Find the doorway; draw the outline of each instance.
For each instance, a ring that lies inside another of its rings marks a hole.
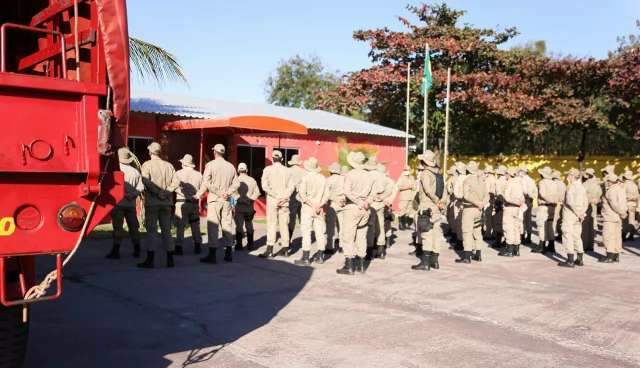
[[[262,174],[266,164],[266,148],[261,146],[239,145],[237,147],[237,160],[238,164],[244,162],[248,168],[248,175],[255,179],[260,187],[262,192],[261,182]]]

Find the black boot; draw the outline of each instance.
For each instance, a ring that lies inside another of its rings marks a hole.
[[[175,246],[175,250],[173,254],[176,255],[181,255],[179,256],[183,255],[183,247],[181,246]]]
[[[526,240],[526,235],[523,233],[520,238],[521,238],[521,244],[525,244]]]
[[[172,268],[176,265],[174,265],[174,260],[173,255],[174,257],[174,252],[167,252],[167,268]]]
[[[259,257],[263,258],[267,258],[275,256],[273,254],[273,246],[267,246],[267,247],[264,253],[260,254]]]
[[[200,262],[204,263],[215,264],[217,263],[217,248],[210,248],[212,247],[208,248],[208,255],[205,257],[200,259]]]
[[[141,249],[140,243],[134,243],[134,249],[133,256],[134,258],[138,258],[140,257],[140,253]]]
[[[559,262],[558,265],[558,266],[563,267],[573,268],[575,267],[574,258],[574,254],[567,254],[567,260],[563,262]]]
[[[226,246],[225,249],[225,253],[224,258],[223,258],[225,262],[232,262],[233,258],[232,256],[233,250],[234,249],[230,246]]]
[[[577,253],[577,257],[575,263],[576,266],[584,266],[583,257],[583,253]]]
[[[243,249],[242,241],[243,237],[243,234],[237,232],[235,238],[236,241],[235,246],[235,250],[238,251],[242,251]]]
[[[309,257],[310,253],[309,251],[304,251],[303,250],[301,259],[297,260],[294,261],[294,264],[299,265],[309,265],[310,263]]]
[[[119,248],[120,250],[120,244],[116,243],[113,243],[111,251],[107,254],[105,258],[108,259],[120,259]]]
[[[141,263],[137,264],[137,267],[142,268],[154,268],[154,252],[152,251],[147,251],[147,255],[145,261]]]
[[[254,249],[253,247],[254,245],[254,233],[252,232],[247,232],[246,237],[247,235],[247,250],[250,251]]]
[[[356,271],[360,273],[364,273],[366,272],[365,263],[365,258],[360,257],[356,257]]]
[[[325,251],[321,250],[318,250],[312,258],[311,261],[319,264],[323,264],[324,262],[324,257]]]
[[[531,238],[532,234],[530,233],[528,233],[526,237],[526,243],[524,244],[528,245],[532,243]]]
[[[614,261],[614,254],[609,252],[607,252],[606,255],[606,257],[599,259],[599,262],[604,263],[613,263]]]
[[[340,240],[338,239],[336,239],[334,243],[338,253],[343,253],[343,250],[341,246],[340,245]]]
[[[200,254],[202,250],[201,244],[196,242],[195,244],[194,242],[194,253],[196,254]]]
[[[283,247],[277,252],[273,255],[274,258],[280,256],[287,258],[290,256],[289,252],[289,248],[287,247]]]
[[[420,262],[416,265],[411,266],[411,269],[415,270],[424,271],[429,271],[431,267],[430,252],[424,252],[422,256],[420,258]]]
[[[513,255],[519,257],[520,255],[520,244],[516,244],[518,245],[515,245],[513,251]]]
[[[430,263],[431,268],[435,269],[439,269],[439,253],[432,252],[431,255],[431,265]]]
[[[509,257],[513,257],[513,246],[508,244],[497,254],[500,256]]]
[[[475,261],[481,262],[482,261],[481,250],[476,250],[475,253],[472,258]]]
[[[541,253],[543,252],[545,247],[545,243],[544,241],[540,241],[537,246],[532,247],[531,252],[534,253]]]
[[[378,247],[378,258],[382,259],[383,261],[386,257],[386,247],[383,245]]]
[[[619,259],[620,253],[614,253],[613,256],[613,262],[615,263],[619,263],[620,261]]]
[[[463,251],[461,256],[460,258],[455,260],[456,263],[460,263],[469,264],[471,263],[471,251]]]
[[[336,273],[344,275],[353,275],[354,271],[353,258],[345,258],[345,263],[343,267],[337,270],[336,269]]]
[[[543,253],[546,254],[550,254],[555,253],[555,241],[553,240],[549,241],[548,240],[547,246],[544,250]]]

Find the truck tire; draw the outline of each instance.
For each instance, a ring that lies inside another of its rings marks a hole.
[[[28,339],[29,323],[23,323],[22,318],[22,307],[7,308],[0,305],[0,368],[22,368],[26,352]]]

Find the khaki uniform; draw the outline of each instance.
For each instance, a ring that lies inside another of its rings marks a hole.
[[[236,229],[236,233],[239,238],[243,237],[245,228],[247,234],[254,234],[253,222],[253,218],[255,214],[254,205],[254,201],[260,197],[260,190],[255,179],[243,172],[238,177],[238,181],[239,183],[237,191],[234,197],[236,200],[235,212],[234,216]]]
[[[301,213],[302,251],[311,251],[312,239],[311,235],[312,231],[315,233],[317,251],[324,251],[326,246],[326,227],[324,210],[322,208],[328,200],[329,194],[326,184],[326,179],[322,174],[315,172],[308,172],[301,180],[298,187],[298,193],[302,204]],[[315,208],[319,209],[318,213]]]
[[[384,211],[384,224],[385,238],[387,242],[388,242],[392,234],[392,223],[393,215],[392,206],[395,199],[398,195],[397,187],[394,181],[390,177],[385,175],[385,189],[382,196],[385,204]]]
[[[200,228],[199,205],[199,201],[196,195],[202,184],[202,176],[196,169],[189,167],[185,167],[175,173],[179,181],[179,185],[176,191],[176,201],[175,216],[177,228],[176,237],[176,246],[182,246],[184,238],[184,229],[188,223],[190,226],[194,243],[198,244],[202,243]]]
[[[130,237],[134,244],[140,244],[140,239],[139,224],[136,211],[136,198],[144,191],[144,187],[141,174],[137,169],[129,165],[120,163],[120,170],[124,173],[125,189],[124,187],[125,196],[114,208],[111,214],[113,230],[113,238],[115,244],[119,244],[124,234],[123,224],[126,219],[126,221]]]
[[[504,234],[503,222],[504,212],[504,195],[507,183],[507,179],[504,175],[502,176],[498,176],[496,180],[496,190],[495,203],[494,205],[496,208],[494,212],[494,232]]]
[[[443,237],[441,224],[444,219],[438,206],[441,199],[436,196],[436,181],[435,168],[428,167],[423,172],[418,181],[419,188],[418,192],[419,200],[419,211],[431,211],[431,221],[433,225],[430,230],[426,231],[420,232],[420,236],[424,252],[432,252],[438,254],[440,253],[440,247]]]
[[[525,194],[525,200],[527,208],[524,213],[523,226],[523,232],[529,236],[532,234],[533,228],[532,213],[534,200],[536,200],[538,196],[538,193],[535,181],[528,175],[524,174],[521,178]]]
[[[497,180],[495,174],[485,174],[485,185],[489,198],[489,200],[483,209],[482,220],[483,225],[484,229],[484,234],[486,238],[493,238],[495,235],[494,212],[495,210],[496,188],[496,184]]]
[[[472,174],[467,176],[463,184],[463,209],[461,218],[464,250],[471,251],[482,250],[485,245],[482,234],[482,210],[489,201],[489,195],[483,172],[476,174]]]
[[[462,227],[462,214],[464,199],[463,185],[467,175],[459,174],[454,181],[453,186],[454,199],[453,214],[454,218],[453,227],[455,233],[458,239],[463,240]]]
[[[383,247],[386,243],[386,238],[384,228],[384,210],[385,206],[384,201],[384,193],[386,185],[386,176],[382,173],[376,170],[367,172],[367,174],[372,183],[372,189],[369,196],[370,210],[371,213],[369,218],[368,233],[368,247],[371,248],[376,246]]]
[[[170,252],[174,252],[174,245],[171,233],[171,220],[173,200],[173,192],[179,187],[179,181],[175,174],[175,168],[168,162],[163,160],[157,156],[152,155],[150,160],[146,161],[142,166],[142,179],[146,189],[145,204],[145,226],[151,239],[146,246],[148,251],[155,251],[157,246],[154,240],[158,235],[158,223],[162,236],[162,243],[165,251]]]
[[[399,205],[398,216],[401,217],[407,216],[408,217],[413,217],[413,208],[412,203],[415,197],[415,192],[416,182],[412,175],[401,175],[396,184],[398,195],[399,193]]]
[[[552,179],[543,178],[538,183],[538,205],[536,215],[536,224],[539,238],[541,242],[552,241],[555,239],[554,223],[554,217],[556,205],[559,199],[558,193],[556,191],[556,186]]]
[[[278,232],[280,233],[280,243],[282,248],[288,248],[290,240],[288,224],[289,224],[289,201],[294,190],[295,186],[291,176],[291,171],[279,162],[274,162],[271,166],[265,167],[261,180],[262,187],[267,195],[266,211],[267,221],[267,246],[275,246]]]
[[[347,201],[344,211],[344,228],[342,246],[344,254],[347,259],[357,256],[362,257],[366,257],[367,239],[367,226],[369,221],[370,213],[365,204],[369,199],[372,189],[373,184],[369,177],[368,172],[360,168],[356,168],[348,172],[345,179],[344,193]]]
[[[523,221],[522,220],[522,215],[525,203],[525,194],[521,179],[518,177],[511,177],[506,183],[503,196],[504,200],[503,221],[503,227],[506,243],[510,245],[519,245],[521,240],[520,238]]]
[[[454,229],[455,223],[455,208],[454,210],[455,204],[454,185],[455,181],[456,183],[457,173],[448,177],[446,185],[447,206],[446,207],[446,218],[447,222],[448,230],[457,236]]]
[[[625,189],[627,202],[627,216],[623,222],[623,234],[629,234],[634,235],[637,230],[636,212],[638,205],[638,200],[640,199],[640,195],[637,184],[633,180],[625,179],[623,183]]]
[[[587,212],[588,202],[586,190],[580,181],[577,180],[570,183],[566,190],[563,204],[562,217],[562,242],[567,254],[584,253],[583,245],[581,236],[582,230],[582,220]]]
[[[288,225],[289,237],[291,237],[295,228],[296,223],[296,219],[301,220],[301,202],[298,193],[298,188],[299,184],[302,179],[307,173],[307,171],[298,165],[294,165],[288,168],[293,185],[294,189],[290,197],[289,204],[289,218]]]
[[[590,251],[594,249],[595,237],[597,229],[597,208],[602,196],[602,188],[597,178],[593,177],[585,181],[583,184],[587,193],[587,197],[589,204],[583,223],[583,229],[582,235],[584,250]]]
[[[223,157],[219,157],[206,164],[203,176],[203,181],[199,192],[199,196],[207,192],[207,222],[208,244],[209,248],[217,248],[220,243],[220,238],[222,238],[222,246],[227,247],[231,247],[233,243],[233,238],[235,231],[231,204],[227,198],[237,191],[239,184],[234,166],[227,161]]]
[[[603,229],[603,242],[607,253],[618,254],[622,252],[622,225],[624,217],[628,214],[627,200],[625,187],[623,183],[609,184],[603,197],[602,213]]]
[[[553,224],[554,234],[560,232],[559,224],[561,221],[562,207],[567,187],[562,180],[554,179],[553,181],[556,187],[556,192],[558,200],[555,209],[553,220]]]
[[[346,199],[344,195],[344,190],[345,176],[336,174],[332,174],[327,180],[327,189],[329,197],[329,205],[327,209],[326,219],[327,233],[327,247],[333,247],[335,243],[335,235],[338,234],[337,239],[342,242],[344,222],[344,207],[346,203]]]

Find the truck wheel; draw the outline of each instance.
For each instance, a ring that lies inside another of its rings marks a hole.
[[[29,323],[23,323],[22,318],[22,307],[7,308],[0,305],[0,368],[22,368],[27,347],[28,337]]]

